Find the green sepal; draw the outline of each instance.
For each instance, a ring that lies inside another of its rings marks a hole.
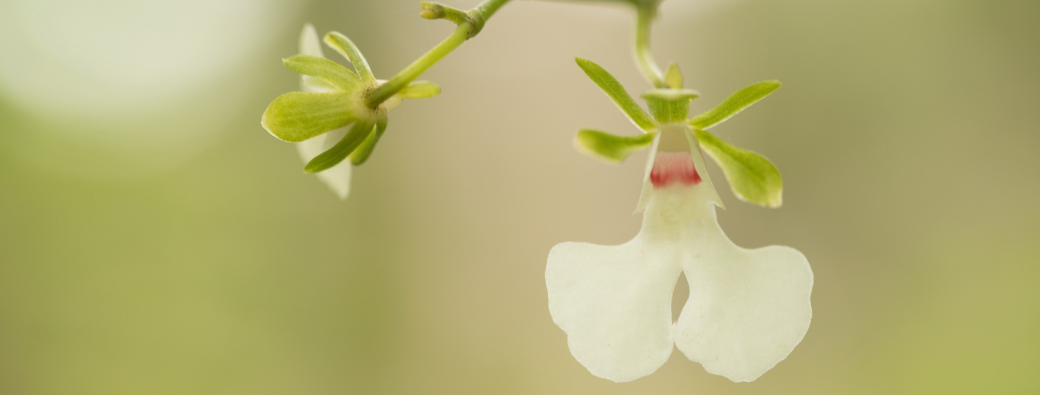
[[[371,155],[376,145],[387,128],[388,123],[388,119],[385,118],[378,121],[375,128],[364,141],[349,157],[354,166],[358,166],[366,162]]]
[[[683,88],[684,83],[684,79],[678,64],[673,62],[669,66],[666,72],[665,77],[665,81],[668,86],[672,89],[678,90]]]
[[[600,66],[591,61],[580,58],[576,58],[576,62],[583,70],[611,99],[628,117],[636,126],[645,131],[649,131],[656,128],[656,124],[653,120],[632,98],[618,81],[604,69]]]
[[[346,135],[334,146],[311,160],[305,167],[305,172],[312,173],[317,173],[335,166],[344,160],[362,144],[372,131],[373,123],[366,121],[359,121],[354,124]]]
[[[637,136],[619,136],[596,130],[585,129],[578,132],[575,141],[575,145],[582,151],[594,157],[613,163],[621,163],[631,154],[640,150],[647,148],[653,143],[654,134],[644,134]]]
[[[301,92],[292,92],[280,96],[274,100],[264,113],[262,119],[262,126],[275,137],[288,142],[301,142],[332,130],[346,126],[353,122],[357,118],[351,110],[353,93],[347,92],[311,93]]]
[[[348,91],[354,89],[357,85],[359,81],[359,77],[350,70],[340,64],[326,58],[316,56],[304,55],[297,55],[283,60],[283,64],[291,70],[299,74],[320,79],[328,83],[339,90]]]
[[[416,81],[411,83],[406,87],[396,94],[399,96],[408,99],[416,99],[429,98],[435,96],[441,92],[441,88],[437,84],[427,81]]]
[[[690,125],[696,129],[708,129],[725,121],[747,108],[766,97],[781,87],[780,81],[765,81],[746,87],[735,93],[717,106],[697,116],[690,120]]]
[[[774,165],[766,158],[756,153],[738,148],[725,142],[707,131],[698,129],[695,134],[702,148],[719,164],[728,180],[732,190],[737,197],[746,202],[762,206],[774,208],[782,206],[782,190],[783,184],[781,175]]]
[[[338,32],[330,32],[324,38],[324,42],[330,47],[338,52],[350,61],[358,75],[362,80],[369,81],[376,80],[366,60],[360,51],[350,39]]]

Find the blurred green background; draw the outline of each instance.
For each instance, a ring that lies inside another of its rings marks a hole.
[[[785,175],[785,207],[774,211],[739,203],[726,188],[720,222],[733,240],[746,247],[784,243],[806,253],[816,274],[813,327],[788,359],[754,383],[736,384],[709,374],[678,352],[654,375],[623,385],[595,378],[573,359],[547,310],[543,271],[548,250],[563,240],[619,244],[638,232],[640,218],[633,216],[645,153],[616,168],[577,153],[570,144],[577,129],[590,126],[628,135],[636,131],[572,62],[576,55],[600,62],[636,94],[647,87],[630,59],[631,14],[617,7],[522,1],[505,6],[478,36],[424,76],[445,88],[436,99],[409,102],[394,111],[389,130],[371,160],[355,172],[352,196],[344,203],[303,170],[294,148],[273,138],[259,126],[260,114],[275,96],[296,89],[298,80],[278,59],[295,53],[298,33],[304,22],[347,34],[361,47],[381,79],[393,74],[451,31],[449,22],[420,20],[416,0],[225,1],[0,0],[0,394],[719,394],[1040,393],[1040,84],[1040,2],[1033,0],[712,0],[666,0],[655,34],[655,52],[662,63],[676,59],[684,68],[689,86],[703,92],[693,110],[704,110],[747,83],[776,78],[786,83],[782,91],[717,130],[722,138],[770,157]],[[449,4],[470,8],[477,0],[454,0]]]

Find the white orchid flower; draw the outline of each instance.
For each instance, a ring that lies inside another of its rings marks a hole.
[[[806,335],[812,315],[810,299],[814,276],[805,256],[793,248],[777,246],[748,250],[734,244],[718,225],[714,206],[722,205],[705,167],[701,146],[717,159],[740,197],[766,206],[779,206],[779,189],[771,190],[771,164],[764,166],[755,154],[732,147],[703,130],[721,122],[776,89],[759,84],[744,90],[714,109],[691,120],[685,120],[688,106],[696,94],[692,91],[676,89],[644,95],[655,118],[651,120],[604,70],[595,64],[579,59],[579,64],[647,134],[640,137],[618,137],[590,131],[580,133],[578,143],[583,149],[607,160],[619,161],[636,149],[650,147],[640,208],[645,210],[641,231],[631,241],[615,247],[573,242],[556,245],[549,254],[546,272],[549,308],[554,321],[567,335],[569,348],[574,357],[594,375],[618,382],[627,382],[653,373],[668,360],[675,344],[690,360],[701,363],[708,372],[740,382],[753,381],[787,357]],[[685,273],[691,291],[677,321],[670,315],[673,292],[681,273]],[[758,181],[741,172],[763,175]]]
[[[366,162],[387,127],[388,119],[387,113],[406,99],[433,97],[441,91],[436,84],[425,81],[412,82],[373,108],[365,105],[365,93],[370,92],[387,81],[375,79],[367,62],[355,45],[344,35],[334,32],[325,35],[325,43],[351,61],[353,71],[325,58],[316,29],[308,23],[303,29],[299,42],[300,55],[283,60],[286,66],[301,74],[301,92],[285,94],[276,99],[266,110],[261,125],[274,136],[284,141],[296,143],[301,158],[306,164],[305,171],[315,173],[340,199],[346,199],[350,191],[350,181],[353,168]]]

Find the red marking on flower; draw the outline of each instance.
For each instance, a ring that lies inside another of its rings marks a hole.
[[[689,152],[658,152],[655,158],[654,164],[650,176],[650,180],[655,188],[664,188],[676,182],[689,186],[696,185],[703,181],[697,170]]]

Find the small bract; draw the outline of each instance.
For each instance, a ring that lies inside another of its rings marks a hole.
[[[701,363],[707,371],[737,381],[753,381],[787,357],[808,331],[812,314],[810,299],[814,276],[805,256],[793,248],[778,246],[749,250],[736,246],[719,227],[714,207],[722,205],[706,169],[701,150],[702,146],[717,159],[738,196],[755,204],[773,207],[781,205],[779,172],[764,157],[730,146],[703,130],[721,122],[777,89],[778,83],[760,83],[741,91],[717,107],[688,121],[688,106],[697,94],[677,86],[645,95],[653,118],[643,112],[613,78],[596,64],[579,59],[579,64],[642,130],[645,137],[619,137],[595,131],[581,131],[576,142],[585,152],[615,163],[638,149],[651,148],[645,172],[643,192],[639,206],[644,212],[642,229],[633,240],[618,246],[603,246],[585,243],[562,243],[550,251],[545,275],[552,320],[567,334],[570,353],[594,375],[622,383],[651,374],[668,360],[675,345],[691,360]],[[673,321],[671,303],[675,285],[684,272],[691,292],[677,320]],[[674,85],[681,85],[681,78],[672,78]]]

